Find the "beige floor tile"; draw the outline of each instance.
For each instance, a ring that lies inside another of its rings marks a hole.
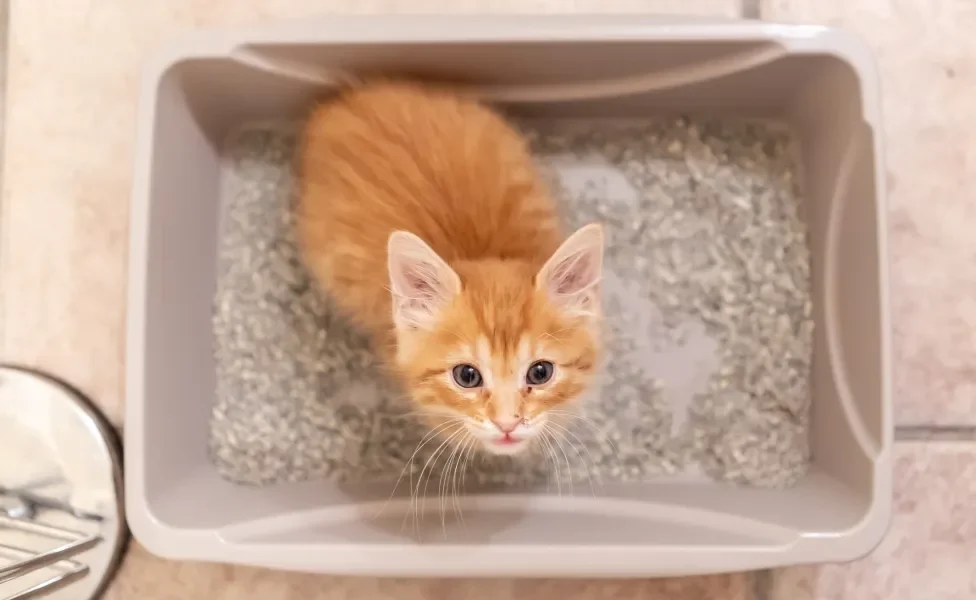
[[[110,588],[106,600],[467,600],[752,600],[751,577],[745,574],[660,580],[606,581],[408,580],[326,577],[229,566],[171,562],[156,558],[134,544],[117,579]]]
[[[879,547],[867,558],[851,564],[790,569],[774,573],[772,600],[971,600],[976,597],[976,570],[973,566],[973,554],[976,547],[976,443],[940,442],[936,443],[909,443],[896,445],[895,486],[895,515],[889,533]]]
[[[976,226],[976,101],[976,2],[969,0],[763,0],[761,16],[766,19],[826,24],[845,27],[862,35],[875,49],[882,72],[889,169],[893,312],[894,321],[896,418],[900,424],[976,424],[976,237],[972,233]]]

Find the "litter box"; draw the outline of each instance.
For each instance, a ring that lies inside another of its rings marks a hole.
[[[129,523],[137,539],[152,552],[169,558],[234,563],[308,572],[384,576],[668,576],[732,571],[854,559],[870,551],[885,533],[891,508],[890,330],[887,293],[884,196],[878,85],[873,60],[863,45],[842,32],[822,27],[638,17],[481,17],[337,18],[246,30],[196,33],[168,47],[148,69],[143,84],[132,207],[127,354],[126,497]],[[517,115],[555,117],[634,117],[688,113],[784,120],[797,130],[812,257],[814,338],[810,471],[789,489],[759,489],[674,477],[640,483],[607,483],[597,495],[514,491],[469,494],[461,498],[464,520],[418,542],[399,527],[411,511],[410,500],[368,483],[312,481],[261,488],[235,485],[220,478],[208,455],[208,424],[216,382],[211,324],[221,200],[222,141],[245,123],[298,118],[335,83],[336,74],[368,71],[396,72],[455,83]]]

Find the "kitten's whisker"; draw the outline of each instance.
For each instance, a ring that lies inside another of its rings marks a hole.
[[[567,472],[570,496],[576,495],[574,493],[572,470],[568,457],[564,450],[560,444],[558,439],[554,436],[552,431],[547,428],[543,428],[542,433],[548,437],[554,448],[558,450],[563,456],[567,468]],[[558,454],[556,454],[555,462],[556,460],[557,473],[561,470],[558,459]]]
[[[428,432],[421,441],[411,456],[404,468],[410,468],[410,505],[414,518],[414,522],[415,532],[419,533],[419,525],[416,512],[415,503],[416,498],[413,482],[414,471],[413,470],[413,460],[423,447],[425,446],[439,434],[446,432],[451,425],[462,427],[461,419],[458,418],[442,424]],[[406,521],[408,514],[404,513],[404,522]],[[401,479],[403,473],[401,470]]]
[[[588,447],[577,435],[567,428],[557,423],[551,421],[547,424],[558,428],[575,439],[578,444],[587,454],[589,458],[589,462],[594,468],[591,476],[591,470],[588,466],[586,471],[591,491],[595,497],[595,491],[593,488],[593,475],[595,475],[599,485],[603,490],[603,483],[598,470],[595,470],[596,464]],[[580,459],[585,467],[587,462],[580,453],[576,444],[572,444],[567,439],[567,442]]]
[[[472,437],[472,443],[467,450],[465,456],[463,464],[461,466],[461,489],[463,494],[464,489],[468,462],[474,453],[478,443],[476,439]]]
[[[445,498],[448,488],[448,480],[446,476],[450,471],[452,463],[456,457],[458,457],[462,446],[461,445],[466,439],[468,434],[466,430],[462,436],[461,441],[455,444],[453,449],[450,453],[444,468],[439,478],[438,489],[438,493],[440,497],[440,503],[442,528],[443,536],[447,539],[446,524]]]
[[[581,422],[592,428],[595,433],[604,439],[610,444],[611,448],[615,454],[620,454],[615,444],[597,423],[588,418],[578,414],[566,411],[555,409],[550,409],[549,413],[579,420]]]
[[[565,450],[565,444],[572,446],[565,438],[564,436],[560,436],[558,431],[552,430],[547,430],[556,445],[562,454],[567,467],[567,470],[570,483],[570,494],[574,495],[574,485],[575,480],[571,463],[568,455]],[[590,485],[592,492],[592,481]],[[578,451],[577,454],[579,456]]]
[[[443,423],[432,429],[423,437],[410,457],[406,462],[397,479],[389,497],[374,517],[377,518],[382,515],[387,506],[392,499],[402,478],[407,469],[411,467],[413,459],[424,446],[431,439],[441,430],[452,424],[456,421],[462,421],[458,418],[446,423]],[[412,487],[412,475],[411,477],[411,489]]]
[[[460,342],[465,343],[466,343],[466,339],[457,332],[452,329],[449,329],[445,327],[444,326],[443,330],[455,336]]]
[[[544,337],[551,339],[560,343],[562,340],[554,336],[560,333],[571,330],[571,327],[565,327],[567,328],[562,328],[554,332],[543,332],[537,337],[536,342],[540,340]]]
[[[417,507],[422,515],[425,516],[426,499],[429,486],[430,479],[432,475],[434,466],[436,466],[436,462],[443,449],[456,437],[465,431],[462,425],[460,430],[453,433],[439,445],[425,463],[418,478],[417,491],[415,498],[417,498]],[[424,484],[423,497],[420,496],[420,486],[423,482],[424,473],[429,465],[431,468],[427,475],[427,483]]]
[[[443,415],[432,415],[432,412],[420,410],[421,411],[417,411],[399,412],[394,415],[390,415],[395,418],[404,417],[428,417],[435,416],[439,417]],[[454,417],[442,417],[452,420],[461,420],[460,418]],[[405,400],[409,399],[409,396],[404,396],[398,399]]]
[[[553,431],[554,434],[560,436],[577,456],[584,467],[587,477],[589,486],[591,490],[591,495],[596,496],[595,489],[593,483],[593,471],[596,465],[589,450],[576,435],[561,425],[554,423],[549,423],[558,429]],[[576,444],[575,444],[566,437],[567,434],[573,437],[579,444],[587,454],[589,461],[581,454]],[[601,486],[601,492],[603,488],[602,483],[597,472],[597,483]]]
[[[555,470],[555,475],[557,486],[557,494],[561,497],[562,493],[561,488],[561,480],[559,472],[560,469],[559,464],[552,446],[546,435],[546,430],[542,428],[540,440],[545,444],[552,466]],[[552,467],[549,472],[552,473]]]
[[[426,515],[425,506],[430,482],[433,477],[437,462],[443,456],[448,455],[448,459],[438,478],[438,494],[440,500],[442,527],[446,537],[446,527],[444,524],[444,497],[441,489],[445,483],[444,474],[450,467],[451,458],[456,450],[456,438],[460,435],[467,433],[463,428],[459,431],[454,433],[446,440],[447,444],[443,444],[437,449],[432,457],[431,467],[427,474],[427,483],[424,485],[422,514]]]
[[[458,472],[462,459],[464,458],[471,443],[475,441],[474,437],[469,433],[463,440],[460,454],[455,462],[454,470],[451,477],[452,493],[455,512],[455,516],[465,530],[466,528],[463,517],[463,512],[458,494]],[[463,489],[460,491],[463,493]]]
[[[467,465],[467,460],[478,441],[474,435],[471,435],[462,453],[462,459],[458,466],[455,481],[457,487],[458,515],[462,525],[466,529],[463,516],[463,499],[465,492],[463,483],[464,471]]]
[[[550,492],[552,485],[552,470],[550,464],[551,463],[550,456],[548,452],[548,447],[544,438],[540,437],[538,439],[538,447],[541,451],[546,461],[546,469],[547,481],[546,494]]]
[[[550,430],[546,426],[541,430],[541,434],[544,435],[551,445],[553,449],[554,459],[557,471],[557,474],[561,472],[562,468],[561,464],[559,461],[559,454],[557,450],[560,450],[556,441]],[[571,490],[569,495],[573,495]]]
[[[419,512],[421,501],[419,496],[420,492],[420,488],[423,482],[423,476],[428,466],[436,457],[438,452],[457,431],[452,431],[448,437],[442,440],[432,453],[429,454],[418,476],[416,486],[413,485],[413,481],[411,476],[411,504],[415,528],[419,534],[420,529]],[[462,427],[459,425],[458,430]]]

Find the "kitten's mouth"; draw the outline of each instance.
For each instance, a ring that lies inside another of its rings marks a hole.
[[[522,438],[514,437],[507,435],[497,437],[487,441],[486,445],[488,450],[495,454],[504,455],[511,455],[519,453],[527,444],[527,438]]]
[[[511,437],[508,433],[503,436],[495,439],[493,443],[500,445],[514,445],[520,443],[525,440]]]

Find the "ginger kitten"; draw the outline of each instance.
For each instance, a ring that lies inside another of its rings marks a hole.
[[[299,237],[306,262],[316,280],[355,321],[373,335],[376,349],[399,377],[422,412],[458,443],[473,436],[495,454],[515,454],[527,448],[546,426],[549,411],[577,397],[587,388],[598,362],[599,284],[602,269],[603,235],[600,225],[586,225],[564,240],[560,232],[554,203],[538,176],[521,136],[488,108],[444,91],[408,83],[376,83],[345,91],[315,109],[304,130],[300,159]]]

